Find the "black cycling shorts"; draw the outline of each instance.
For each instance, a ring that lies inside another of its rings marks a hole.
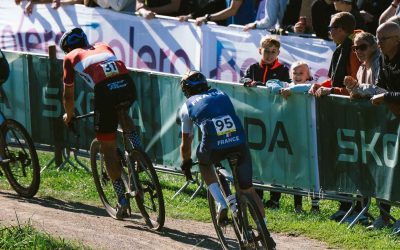
[[[211,165],[219,162],[225,159],[228,154],[237,152],[240,153],[240,158],[239,160],[237,178],[238,176],[239,187],[242,189],[247,189],[253,186],[252,181],[252,164],[250,152],[246,143],[238,146],[230,148],[224,149],[207,151],[204,146],[202,149],[203,151],[200,150],[200,144],[196,153],[200,165],[206,165],[210,166]]]
[[[118,116],[116,110],[117,106],[124,104],[123,107],[129,108],[136,99],[136,89],[132,78],[127,74],[125,74],[100,83],[96,84],[94,88],[94,100],[95,122],[94,121],[96,136],[99,140],[111,140],[115,139],[116,131],[118,124]]]

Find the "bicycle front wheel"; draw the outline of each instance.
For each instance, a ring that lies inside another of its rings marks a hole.
[[[130,167],[133,167],[132,176],[136,185],[136,189],[138,193],[135,197],[137,205],[146,223],[151,229],[159,231],[163,227],[165,220],[165,205],[162,191],[157,174],[151,162],[146,153],[138,149],[133,149],[130,153],[129,160],[130,158]]]
[[[4,145],[0,146],[0,154],[4,162],[1,164],[7,179],[14,190],[20,195],[26,197],[33,197],[38,191],[40,183],[40,168],[37,153],[32,140],[29,134],[22,124],[12,119],[6,119],[2,125],[1,130],[4,141]]]
[[[91,144],[90,149],[90,159],[93,179],[100,199],[104,206],[107,212],[112,218],[116,219],[116,206],[118,202],[118,198],[113,188],[112,181],[109,177],[107,172],[103,154],[101,152],[100,142],[96,139],[94,139]]]
[[[262,216],[254,200],[247,194],[240,194],[240,204],[241,222],[243,229],[243,249],[267,249],[271,250],[275,249],[276,245],[269,233],[266,226]]]

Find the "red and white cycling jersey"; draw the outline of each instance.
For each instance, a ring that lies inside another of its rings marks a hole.
[[[70,87],[74,86],[74,75],[76,71],[93,89],[94,85],[116,76],[129,73],[125,65],[122,61],[117,59],[113,50],[105,43],[97,43],[89,48],[81,49],[83,48],[74,49],[65,56],[64,61],[64,73],[63,80],[65,86]]]

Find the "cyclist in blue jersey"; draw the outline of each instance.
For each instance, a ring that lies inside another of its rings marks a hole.
[[[261,200],[254,190],[252,183],[252,164],[249,150],[247,144],[244,130],[231,101],[227,94],[217,89],[210,89],[204,75],[198,71],[188,71],[182,78],[180,85],[183,92],[187,99],[180,110],[182,137],[180,152],[182,160],[181,169],[189,180],[191,178],[190,169],[192,165],[191,152],[191,146],[193,138],[193,123],[200,128],[202,135],[201,141],[197,149],[197,155],[200,171],[202,176],[217,204],[217,220],[220,224],[227,216],[227,204],[219,187],[216,174],[211,165],[225,159],[228,154],[234,152],[240,152],[240,158],[237,176],[239,182],[240,192],[249,193],[256,202],[265,221],[265,213]]]

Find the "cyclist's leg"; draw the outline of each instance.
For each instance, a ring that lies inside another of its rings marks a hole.
[[[127,107],[122,107],[117,110],[119,124],[121,125],[124,135],[125,136],[130,139],[133,145],[132,146],[136,148],[141,148],[141,142],[140,138],[139,133],[136,132],[134,123],[132,118],[129,116]]]
[[[116,131],[118,123],[118,117],[115,111],[114,105],[116,100],[116,96],[115,92],[107,87],[107,82],[96,85],[94,90],[95,94],[94,102],[95,106],[95,125],[96,137],[100,143],[102,154],[103,152],[107,172],[113,184],[113,186],[118,198],[118,202],[117,209],[122,206],[121,212],[130,205],[125,197],[125,187],[121,177],[121,163],[117,153],[116,140]]]
[[[265,221],[265,213],[261,198],[260,198],[252,184],[252,163],[249,150],[247,146],[242,147],[242,154],[240,162],[238,168],[238,173],[237,173],[239,185],[240,190],[239,191],[250,195],[256,203]]]
[[[210,160],[211,160],[213,156],[212,152],[208,151],[200,144],[197,150],[197,157],[199,162],[199,166],[200,172],[204,181],[207,185],[210,192],[217,204],[218,209],[217,214],[217,220],[219,224],[226,218],[227,212],[227,204],[222,193],[222,191],[218,183],[218,179],[215,170],[214,170]]]

